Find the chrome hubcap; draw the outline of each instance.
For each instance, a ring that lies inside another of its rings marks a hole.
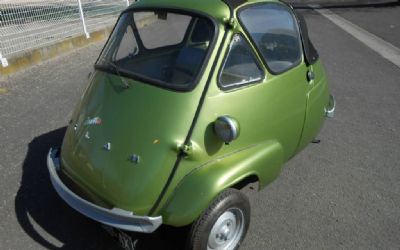
[[[240,209],[236,208],[231,208],[223,213],[216,221],[212,228],[208,239],[208,243],[207,250],[233,250],[240,240],[243,233],[244,227],[244,217],[243,213]]]

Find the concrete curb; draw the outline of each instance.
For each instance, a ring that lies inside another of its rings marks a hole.
[[[92,43],[102,41],[108,38],[114,26],[109,26],[97,31],[90,33],[90,37],[88,40],[84,34],[79,36],[66,38],[63,40],[43,47],[28,51],[26,51],[14,57],[8,58],[8,66],[4,67],[0,66],[0,80],[14,73],[18,72],[54,58],[61,55],[65,54],[73,50],[84,47]],[[155,21],[155,16],[148,16],[140,19],[137,24],[140,27],[146,26],[150,23]]]
[[[108,37],[112,30],[112,25],[111,27],[107,27],[97,31],[90,33],[90,38],[88,39],[83,35],[67,38],[63,40],[50,45],[24,52],[14,57],[8,58],[8,67],[0,67],[0,77],[6,77],[17,72],[31,67],[54,58],[60,55],[65,54],[73,50],[84,47],[92,43],[102,41]]]

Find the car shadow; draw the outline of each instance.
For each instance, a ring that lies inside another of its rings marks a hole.
[[[28,151],[23,164],[22,175],[19,189],[15,198],[15,211],[18,222],[27,235],[46,249],[121,249],[118,241],[109,235],[100,224],[85,217],[72,209],[58,197],[51,184],[46,164],[46,158],[49,148],[55,146],[59,146],[67,128],[63,127],[36,137],[28,144]],[[150,250],[154,249],[179,250],[184,248],[186,230],[162,227],[153,234],[134,234],[135,250]]]

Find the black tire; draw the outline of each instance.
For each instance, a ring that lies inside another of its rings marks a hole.
[[[188,238],[187,245],[187,249],[192,250],[204,250],[215,249],[238,250],[247,232],[250,221],[250,204],[247,196],[238,190],[234,189],[227,189],[216,197],[206,210],[202,214],[192,225]],[[218,248],[219,244],[223,244],[222,248]]]

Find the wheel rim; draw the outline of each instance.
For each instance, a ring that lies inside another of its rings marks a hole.
[[[231,208],[224,212],[217,220],[213,226],[210,233],[208,240],[207,250],[230,250],[234,249],[239,242],[242,236],[244,229],[244,215],[241,209],[235,208]]]

